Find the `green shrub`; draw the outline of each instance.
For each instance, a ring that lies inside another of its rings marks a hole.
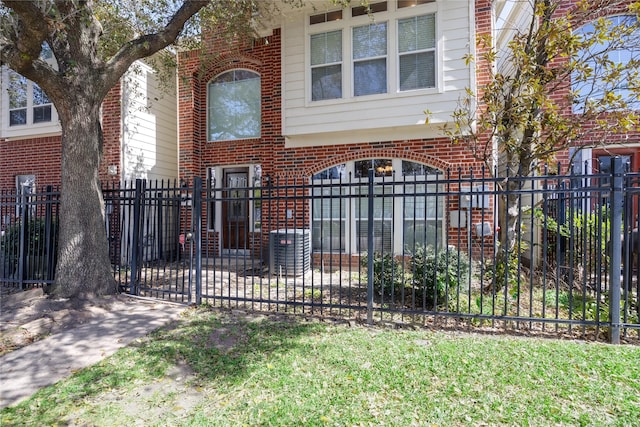
[[[373,256],[373,280],[374,292],[378,295],[390,296],[395,295],[399,295],[402,289],[405,285],[406,280],[404,270],[400,261],[391,254],[383,254],[379,252],[375,252]],[[366,254],[361,257],[361,265],[366,270],[368,266],[368,255]]]
[[[412,283],[417,295],[424,295],[426,307],[435,307],[436,302],[441,305],[446,303],[445,297],[447,292],[457,289],[460,282],[468,280],[470,269],[470,262],[467,256],[456,248],[442,248],[436,251],[432,246],[416,246],[411,262],[411,269],[413,276]]]
[[[35,218],[27,222],[27,226],[25,230],[26,254],[34,256],[42,256],[48,254],[46,231],[47,232],[46,222],[44,218]],[[0,249],[5,258],[11,260],[16,264],[20,251],[20,242],[21,222],[17,222],[6,230],[0,241]],[[52,248],[54,255],[57,247],[57,222],[53,221],[51,227],[51,238],[53,242]]]
[[[418,245],[415,250],[409,262],[410,271],[404,269],[402,262],[391,254],[373,253],[373,285],[375,294],[390,297],[406,297],[404,303],[423,305],[430,309],[439,306],[446,304],[446,293],[458,289],[459,283],[468,280],[470,272],[470,262],[466,254],[459,252],[456,248],[450,249],[441,249],[436,252],[433,247]],[[364,255],[361,259],[361,266],[366,269],[368,265],[368,256]]]

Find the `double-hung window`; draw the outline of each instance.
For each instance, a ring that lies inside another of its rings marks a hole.
[[[435,88],[437,84],[437,38],[436,21],[437,3],[432,0],[389,0],[370,3],[366,6],[353,6],[349,13],[328,12],[309,16],[309,61],[308,88],[311,102],[383,94],[398,94],[409,91]]]
[[[311,58],[311,76],[312,98],[313,101],[342,98],[342,30],[337,30],[328,32],[312,35],[310,40]]]
[[[398,21],[399,83],[400,91],[435,87],[435,78],[436,74],[435,65],[435,16],[431,14],[402,19]]]
[[[372,24],[362,26],[354,27],[352,36],[353,46],[353,65],[354,95],[358,96],[383,93],[387,93],[387,22]]]
[[[22,125],[27,124],[28,100],[27,90],[28,88],[28,80],[24,77],[9,69],[8,89],[9,105],[9,122],[10,126]]]
[[[2,84],[2,116],[0,120],[0,136],[8,138],[20,138],[37,135],[54,134],[60,131],[57,113],[51,100],[40,86],[7,67],[3,67],[0,71]],[[57,67],[55,59],[46,42],[42,47],[40,59],[45,61],[55,68]]]
[[[36,84],[28,80],[24,77],[9,69],[8,74],[9,121],[9,126],[16,126],[48,122],[52,122],[52,103],[42,89]]]

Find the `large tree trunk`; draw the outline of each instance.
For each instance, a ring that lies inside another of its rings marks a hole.
[[[98,174],[98,168],[102,154],[102,132],[100,124],[100,102],[90,99],[90,95],[80,94],[62,124],[62,187],[59,217],[59,241],[56,280],[51,292],[55,297],[72,298],[80,298],[113,294],[117,293],[117,286],[111,270],[108,249],[108,242],[105,230],[105,209]]]

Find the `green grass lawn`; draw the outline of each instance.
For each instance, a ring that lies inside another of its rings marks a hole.
[[[0,426],[82,425],[111,426],[154,425],[209,426],[272,426],[487,425],[545,426],[550,425],[640,425],[640,347],[580,342],[491,336],[460,333],[371,328],[265,316],[243,316],[200,309],[189,311],[180,322],[133,344],[100,363],[34,395],[28,402],[0,411]]]

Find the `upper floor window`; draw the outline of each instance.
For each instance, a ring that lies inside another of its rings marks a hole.
[[[397,7],[400,8],[413,7],[424,4],[428,3],[432,3],[436,1],[437,0],[397,0]]]
[[[408,90],[435,87],[435,46],[435,15],[423,15],[404,19],[398,21],[398,42],[400,90]]]
[[[637,17],[629,15],[620,15],[607,18],[585,25],[576,32],[587,44],[579,54],[577,58],[583,62],[582,66],[576,68],[572,76],[572,89],[574,97],[573,113],[585,112],[591,102],[598,110],[604,99],[607,108],[627,108],[640,109],[640,103],[636,86],[638,82],[637,65],[640,61],[640,34]],[[608,95],[615,95],[615,100]]]
[[[368,7],[360,6],[353,7],[350,14],[345,14],[341,19],[320,21],[316,20],[308,26],[309,36],[309,85],[311,101],[317,101],[435,88],[437,80],[437,42],[436,17],[437,3],[432,0],[388,1],[372,3]]]
[[[9,126],[15,126],[48,122],[52,122],[52,103],[42,89],[36,84],[28,80],[24,77],[9,69],[8,76],[8,87],[7,89],[9,101]]]
[[[61,129],[58,120],[58,116],[52,102],[40,86],[7,67],[1,67],[0,72],[2,84],[0,111],[0,136],[6,138],[20,138],[32,136],[59,133]],[[42,47],[40,58],[56,69],[57,65],[50,47],[45,43]]]
[[[226,72],[213,79],[208,86],[208,141],[215,141],[244,139],[261,137],[261,83],[260,76],[253,71],[237,69]]]
[[[353,63],[354,95],[357,96],[381,93],[387,93],[387,22],[354,27],[352,39],[353,43]]]
[[[318,100],[342,98],[342,31],[339,30],[312,35],[310,40],[311,58],[311,74],[312,100],[316,101]]]

